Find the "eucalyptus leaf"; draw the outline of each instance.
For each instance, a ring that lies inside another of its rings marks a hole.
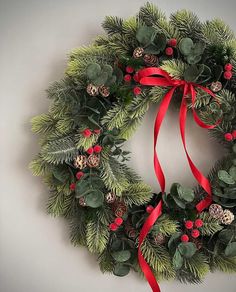
[[[89,177],[83,178],[78,181],[77,180],[75,192],[76,192],[76,197],[79,198],[87,195],[95,190],[101,189],[104,188],[104,184],[101,178],[97,176],[92,176],[94,177]]]
[[[179,43],[179,48],[181,53],[186,56],[190,54],[194,44],[192,40],[193,39],[187,38],[183,38]]]
[[[179,270],[183,265],[184,260],[183,257],[178,249],[175,251],[174,257],[173,255],[173,265],[176,270]]]
[[[114,268],[113,274],[120,277],[126,276],[130,271],[130,267],[126,265],[120,264],[116,264]]]
[[[139,42],[144,46],[150,44],[155,36],[155,29],[153,27],[145,26],[140,26],[138,30],[137,29],[136,37]]]
[[[178,249],[181,255],[186,258],[190,258],[196,253],[197,249],[195,244],[191,242],[183,242],[178,245]]]
[[[236,242],[232,242],[228,244],[225,250],[225,255],[228,257],[232,257],[236,256]]]
[[[121,262],[119,263],[125,262],[129,260],[131,256],[131,252],[128,250],[123,250],[119,251],[112,252],[112,254],[111,254],[113,258],[116,262]]]
[[[97,190],[91,190],[93,191],[89,191],[91,192],[85,196],[85,202],[86,206],[92,207],[93,208],[97,208],[103,205],[104,199],[104,195],[101,191]]]
[[[101,72],[101,68],[99,64],[95,63],[91,63],[93,64],[88,65],[86,69],[86,73],[87,77],[91,80],[93,80],[97,78]]]
[[[195,196],[194,195],[194,191],[190,188],[182,187],[180,184],[177,188],[178,193],[180,198],[181,199],[187,202],[191,202],[193,201]]]
[[[219,170],[218,173],[218,178],[224,182],[224,183],[229,184],[235,184],[235,180],[233,178],[227,171],[223,170]]]

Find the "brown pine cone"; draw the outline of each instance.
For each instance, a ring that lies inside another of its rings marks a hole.
[[[120,217],[124,216],[124,215],[127,211],[128,208],[127,208],[126,204],[122,201],[116,201],[114,205],[113,206],[113,211],[116,217]]]
[[[158,65],[158,57],[156,55],[150,54],[145,54],[143,58],[145,63],[150,66],[154,66]]]
[[[92,84],[88,84],[87,89],[86,88],[87,93],[91,96],[95,96],[98,95],[99,91],[99,88],[96,86]]]
[[[209,208],[209,213],[212,217],[216,219],[220,219],[223,215],[224,212],[222,206],[217,204],[211,204]]]
[[[91,154],[87,159],[87,165],[92,168],[97,167],[98,167],[100,162],[100,158],[99,156],[95,154]]]
[[[104,97],[108,97],[110,95],[110,91],[109,88],[104,85],[103,85],[99,87],[99,93]]]
[[[136,60],[137,59],[142,57],[144,53],[144,49],[141,47],[136,48],[133,52],[133,56]]]
[[[217,82],[212,82],[210,88],[214,93],[215,91],[215,93],[220,91],[222,88],[222,83],[219,81],[215,81]]]
[[[159,233],[153,237],[153,242],[157,245],[161,245],[165,243],[166,241],[166,237],[161,233]]]
[[[87,165],[87,157],[83,155],[78,155],[74,160],[74,166],[79,169],[81,170],[85,168]]]
[[[109,204],[111,204],[115,202],[116,200],[116,194],[112,192],[110,192],[106,194],[105,197],[105,201]]]

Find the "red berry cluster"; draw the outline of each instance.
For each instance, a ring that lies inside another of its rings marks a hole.
[[[139,82],[139,77],[137,71],[135,74],[134,68],[130,66],[127,66],[126,69],[127,74],[124,77],[124,81],[127,82],[131,82],[132,79],[132,77],[135,82]],[[139,86],[135,86],[133,89],[134,96],[135,95],[140,95],[142,92],[141,88]],[[134,75],[131,75],[132,74]]]
[[[187,220],[185,223],[185,227],[188,231],[192,231],[191,232],[190,234],[193,239],[198,238],[200,235],[200,231],[197,229],[203,226],[203,221],[200,219],[196,219],[195,222],[191,221],[192,220]],[[183,234],[181,237],[181,241],[184,242],[188,242],[189,240],[190,239],[188,234]]]
[[[109,229],[112,231],[116,231],[122,224],[123,223],[123,219],[120,217],[116,217],[118,218],[115,218],[114,222],[113,222],[109,225]]]
[[[233,67],[232,64],[228,63],[224,66],[224,71],[225,69],[224,73],[224,77],[226,80],[230,80],[231,79],[233,75],[232,71]]]
[[[232,131],[232,133],[226,133],[224,136],[225,140],[229,142],[235,139],[236,139],[236,130]]]
[[[102,132],[101,131],[100,129],[96,129],[92,131],[88,128],[87,128],[83,130],[82,134],[85,138],[89,138],[92,134],[93,133],[97,135],[98,135]]]
[[[90,154],[96,153],[100,153],[102,150],[102,146],[98,145],[93,146],[95,147],[91,147],[86,150],[87,154],[92,155]]]
[[[165,50],[165,54],[168,56],[172,56],[174,52],[173,47],[176,47],[177,43],[177,40],[173,38],[174,39],[170,39],[168,42],[168,46]]]

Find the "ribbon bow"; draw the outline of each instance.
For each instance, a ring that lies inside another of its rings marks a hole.
[[[200,88],[214,98],[216,98],[212,91],[207,88],[197,84],[183,80],[172,79],[168,73],[160,68],[152,67],[142,69],[138,73],[139,81],[141,85],[154,86],[171,87],[170,89],[163,98],[155,120],[154,131],[154,165],[155,173],[161,188],[163,194],[165,191],[165,177],[156,152],[156,148],[157,140],[161,125],[169,106],[171,100],[177,88],[183,89],[183,96],[180,108],[179,117],[179,123],[181,136],[183,145],[191,171],[201,187],[207,192],[207,196],[196,205],[197,212],[201,212],[211,204],[212,198],[211,186],[209,180],[200,172],[191,159],[187,151],[185,135],[185,131],[187,112],[187,104],[186,97],[190,94],[193,106],[192,108],[193,116],[196,123],[201,127],[207,129],[213,129],[219,122],[214,125],[207,125],[199,118],[194,108],[196,97],[196,92],[195,88]],[[143,272],[153,291],[154,292],[160,292],[160,288],[148,264],[142,255],[141,246],[150,230],[162,213],[162,200],[161,200],[146,220],[140,232],[139,240],[138,253],[139,262]],[[157,75],[159,76],[152,76]]]

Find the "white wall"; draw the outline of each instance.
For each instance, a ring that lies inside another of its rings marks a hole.
[[[138,292],[149,291],[148,285],[133,274],[123,279],[101,274],[95,260],[85,249],[72,247],[68,238],[68,227],[63,220],[50,218],[46,213],[44,208],[47,196],[47,190],[38,178],[32,177],[26,166],[38,150],[37,138],[31,134],[29,122],[31,117],[47,110],[48,104],[45,93],[48,83],[62,77],[66,64],[66,55],[72,48],[89,43],[101,30],[100,25],[105,15],[116,15],[126,17],[135,13],[144,2],[140,0],[95,1],[63,0],[0,0],[0,94],[1,98],[0,109],[0,187],[0,292],[70,292],[79,291],[83,292],[134,291]],[[176,123],[177,111],[172,108],[169,115],[164,124],[159,143],[160,154],[169,181],[178,181],[191,185],[195,184],[188,169],[179,138],[179,134]],[[153,107],[146,117],[144,123],[128,146],[133,152],[131,163],[143,177],[158,192],[158,187],[153,173],[152,162],[152,126],[156,111]],[[236,30],[234,1],[213,1],[169,0],[167,1],[154,1],[167,13],[183,8],[193,9],[202,19],[216,16],[224,18]],[[210,139],[205,131],[197,128],[190,119],[188,130],[189,147],[193,157],[201,169],[207,171],[220,154],[221,149]],[[201,286],[187,286],[174,282],[161,284],[163,292],[175,291],[179,292],[216,291],[236,292],[236,277],[218,273],[210,275]]]

